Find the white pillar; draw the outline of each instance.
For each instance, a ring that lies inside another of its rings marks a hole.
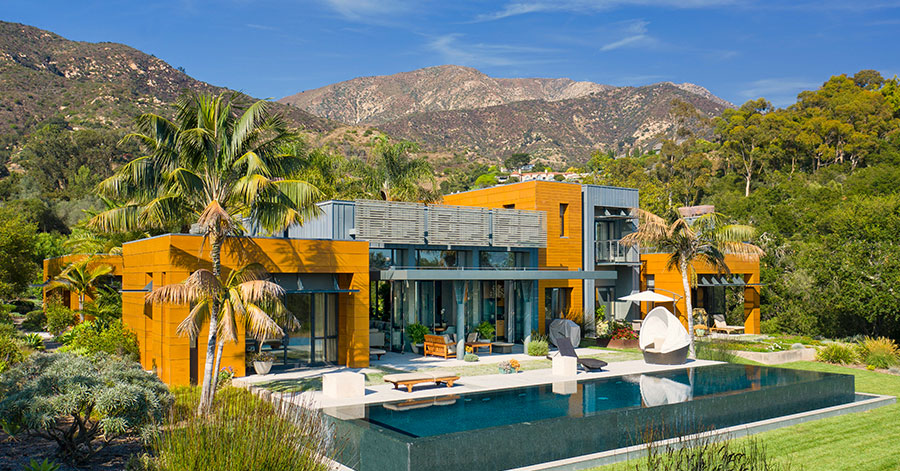
[[[457,334],[457,358],[461,360],[465,357],[465,338],[466,334],[465,327],[464,297],[465,293],[465,281],[454,281],[454,290],[457,306],[457,324],[456,328]]]

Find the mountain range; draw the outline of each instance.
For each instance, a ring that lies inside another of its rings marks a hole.
[[[391,135],[422,143],[429,149],[465,149],[496,158],[521,151],[561,161],[582,160],[594,149],[621,149],[634,146],[651,146],[663,136],[670,135],[674,121],[668,114],[673,99],[686,101],[710,117],[733,105],[697,85],[666,82],[638,87],[620,87],[563,78],[494,78],[468,67],[444,65],[384,76],[362,77],[295,94],[278,100],[321,117],[352,124],[365,124],[375,126]]]
[[[195,79],[157,58],[125,45],[114,43],[93,43],[72,41],[47,31],[18,23],[0,22],[0,134],[24,134],[36,125],[54,116],[61,117],[73,125],[88,123],[117,127],[129,127],[134,117],[146,112],[170,113],[169,106],[184,89],[219,92],[228,90]],[[331,130],[336,124],[296,108],[273,103],[273,107],[283,112],[296,126],[316,131]]]
[[[457,155],[469,159],[495,160],[516,152],[527,152],[552,162],[583,162],[594,149],[626,151],[634,146],[650,147],[664,135],[671,135],[674,122],[668,112],[674,98],[688,102],[707,115],[716,115],[732,105],[697,85],[665,82],[639,87],[619,87],[563,78],[494,78],[468,67],[445,65],[385,76],[361,77],[288,96],[271,104],[297,127],[315,135],[316,142],[336,144],[344,152],[361,155],[373,127],[393,137],[413,140],[435,155]],[[170,105],[185,89],[221,92],[230,90],[197,80],[162,60],[122,44],[71,41],[46,30],[16,23],[0,22],[0,151],[11,153],[19,140],[48,119],[61,118],[73,126],[131,127],[134,118],[144,112],[171,113]]]

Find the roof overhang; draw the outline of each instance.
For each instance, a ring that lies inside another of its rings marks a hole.
[[[569,280],[573,279],[588,280],[615,280],[617,276],[615,271],[548,270],[510,270],[498,269],[494,270],[466,269],[391,269],[380,271],[380,279],[384,281],[432,281],[455,280],[465,281],[494,280]]]

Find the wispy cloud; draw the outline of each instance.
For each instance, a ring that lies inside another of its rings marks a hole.
[[[586,13],[604,11],[622,7],[632,6],[663,7],[685,9],[693,9],[715,7],[738,3],[740,0],[523,0],[506,3],[500,10],[482,14],[476,17],[476,21],[491,21],[526,14],[542,12],[567,12]]]
[[[251,23],[244,25],[249,28],[254,29],[265,31],[277,31],[280,29],[279,28],[271,26]]]
[[[600,51],[606,52],[626,47],[652,46],[657,43],[656,39],[647,34],[647,28],[648,22],[641,20],[634,20],[618,24],[619,36],[617,39],[607,42],[600,47]]]
[[[740,91],[739,95],[746,99],[752,99],[762,97],[766,98],[776,106],[782,106],[790,104],[794,102],[798,93],[804,90],[816,89],[822,85],[821,81],[793,78],[769,78],[754,81],[747,84],[746,88]]]
[[[416,4],[411,0],[395,0],[390,2],[378,0],[319,0],[329,8],[348,20],[364,23],[382,23],[389,20],[401,13],[406,13],[413,9]]]
[[[505,44],[467,43],[461,40],[462,35],[455,33],[435,37],[427,45],[428,49],[442,56],[442,60],[446,63],[475,67],[484,66],[508,66],[548,62],[535,57],[553,52],[553,49],[540,48]]]

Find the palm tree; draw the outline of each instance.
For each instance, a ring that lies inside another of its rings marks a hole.
[[[50,283],[49,287],[52,288],[62,287],[76,293],[79,301],[78,308],[81,322],[84,322],[84,308],[86,296],[94,297],[96,293],[98,281],[104,276],[113,271],[113,267],[106,264],[92,264],[93,260],[89,258],[80,261],[71,263]]]
[[[722,273],[730,272],[725,260],[725,254],[733,254],[743,258],[753,258],[763,255],[762,249],[755,245],[745,242],[755,236],[755,229],[747,225],[727,224],[723,215],[713,212],[700,216],[689,223],[673,209],[670,221],[646,211],[635,209],[641,221],[638,230],[622,238],[621,243],[632,246],[640,245],[652,248],[664,253],[672,253],[667,262],[667,270],[677,269],[682,277],[686,306],[686,314],[691,341],[689,351],[691,358],[696,357],[693,338],[694,324],[690,286],[690,281],[696,279],[695,262],[705,263]]]
[[[188,304],[192,306],[189,315],[178,325],[176,332],[180,335],[187,335],[194,341],[214,310],[218,306],[220,317],[217,327],[217,346],[214,363],[214,371],[219,372],[224,344],[229,341],[237,342],[238,321],[245,326],[246,332],[261,341],[284,333],[278,324],[295,324],[296,320],[285,309],[281,301],[285,291],[277,284],[266,280],[268,275],[260,264],[249,264],[224,276],[216,276],[209,270],[199,269],[182,282],[158,287],[147,295],[147,301],[154,303],[173,304]],[[216,375],[204,378],[214,394],[217,381]]]
[[[92,218],[91,227],[108,232],[175,227],[186,228],[192,221],[209,242],[213,278],[221,276],[221,250],[226,237],[244,232],[244,223],[248,220],[260,229],[273,233],[315,215],[321,194],[314,186],[293,176],[301,169],[301,158],[279,150],[298,137],[289,131],[280,116],[268,114],[265,101],[258,101],[246,107],[235,101],[237,96],[187,93],[178,99],[174,122],[152,113],[143,115],[137,119],[138,132],[127,134],[124,139],[140,141],[149,153],[126,164],[99,186],[101,195],[126,203],[103,212]],[[219,329],[219,310],[222,300],[214,299],[208,312],[209,329],[206,360],[199,412],[206,413],[211,405],[215,373],[213,362]]]
[[[374,165],[369,166],[365,175],[364,180],[367,186],[382,199],[388,201],[434,201],[440,198],[435,191],[426,189],[421,186],[422,181],[430,181],[433,189],[435,180],[433,168],[425,158],[410,158],[409,153],[418,152],[419,148],[416,144],[408,141],[403,141],[392,143],[384,136],[379,136],[374,143],[374,150],[375,160]]]

